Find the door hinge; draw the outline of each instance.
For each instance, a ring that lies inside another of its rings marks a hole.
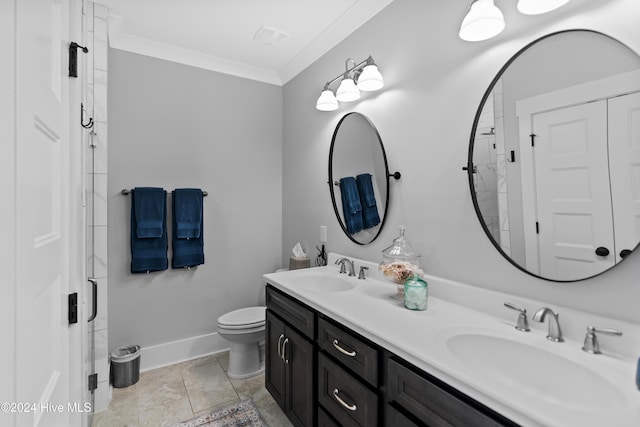
[[[537,136],[534,134],[530,134],[531,142],[531,146],[534,147],[535,145],[535,140],[533,139]]]
[[[74,324],[78,322],[78,293],[73,293],[68,295],[68,320],[69,324]]]
[[[88,376],[88,390],[91,391],[97,389],[98,379],[98,375],[99,374],[95,373]]]
[[[535,225],[536,230],[536,234],[539,234],[539,222],[536,222]]]

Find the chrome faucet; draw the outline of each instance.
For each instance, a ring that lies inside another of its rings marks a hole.
[[[548,339],[555,342],[564,342],[559,322],[559,314],[547,307],[543,307],[536,312],[532,318],[535,321],[540,322],[544,322],[547,315],[550,315],[547,338]]]
[[[366,277],[365,271],[369,269],[369,267],[365,266],[360,266],[359,274],[358,275],[358,279],[359,279],[363,280],[367,278]]]
[[[342,274],[346,273],[346,269],[345,264],[349,266],[349,276],[355,276],[355,267],[353,261],[352,261],[347,258],[341,258],[336,260],[335,264],[339,264],[341,266],[340,271],[341,275]]]
[[[582,349],[584,351],[593,354],[601,354],[599,344],[597,339],[596,332],[608,335],[617,336],[621,336],[622,332],[612,329],[599,329],[593,326],[587,326],[587,332]]]

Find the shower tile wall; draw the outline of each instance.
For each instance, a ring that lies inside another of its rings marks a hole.
[[[110,391],[109,387],[108,332],[107,309],[108,296],[107,257],[107,81],[107,7],[87,1],[84,8],[87,37],[86,42],[89,49],[87,56],[87,70],[86,116],[93,118],[95,124],[88,135],[86,153],[87,189],[87,275],[98,280],[98,310],[95,322],[95,368],[98,375],[98,387],[95,392],[94,412],[98,412],[108,408]]]
[[[496,82],[493,92],[494,118],[495,135],[496,157],[497,192],[498,202],[498,230],[499,238],[495,240],[498,241],[505,254],[510,255],[510,238],[509,217],[507,193],[507,157],[505,151],[504,128],[503,95],[503,87],[501,79]]]
[[[484,221],[487,227],[497,241],[499,237],[498,205],[497,194],[496,148],[494,131],[495,127],[494,120],[494,112],[493,95],[490,95],[486,101],[482,112],[479,118],[474,143],[474,165],[476,169],[474,176],[474,182],[476,193],[477,201],[483,216]]]
[[[488,97],[479,118],[474,143],[474,165],[476,169],[474,179],[477,201],[488,229],[491,234],[506,254],[510,254],[510,239],[508,213],[507,188],[507,177],[506,173],[507,157],[505,152],[502,86],[502,80],[498,80],[492,92]]]

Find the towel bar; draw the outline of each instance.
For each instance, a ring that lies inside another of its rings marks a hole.
[[[399,172],[395,172],[393,173],[388,173],[387,175],[390,179],[391,177],[397,180],[399,180],[401,177],[401,173]],[[334,181],[334,185],[336,186],[340,186],[340,182],[338,181]]]
[[[128,195],[132,192],[128,189],[122,189],[120,193],[123,195]],[[203,195],[203,197],[207,197],[208,196],[208,192],[206,191],[202,191]]]

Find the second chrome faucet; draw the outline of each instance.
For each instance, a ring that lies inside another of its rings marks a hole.
[[[346,265],[350,266],[349,267],[349,276],[355,276],[355,271],[354,262],[350,260],[347,258],[341,258],[336,260],[335,264],[340,265],[340,273],[344,274],[345,272],[346,274]]]
[[[548,315],[549,319],[548,324],[549,324],[548,329],[547,339],[556,342],[563,342],[564,340],[559,322],[559,314],[547,307],[544,307],[540,309],[533,315],[532,320],[539,322],[543,322]]]

